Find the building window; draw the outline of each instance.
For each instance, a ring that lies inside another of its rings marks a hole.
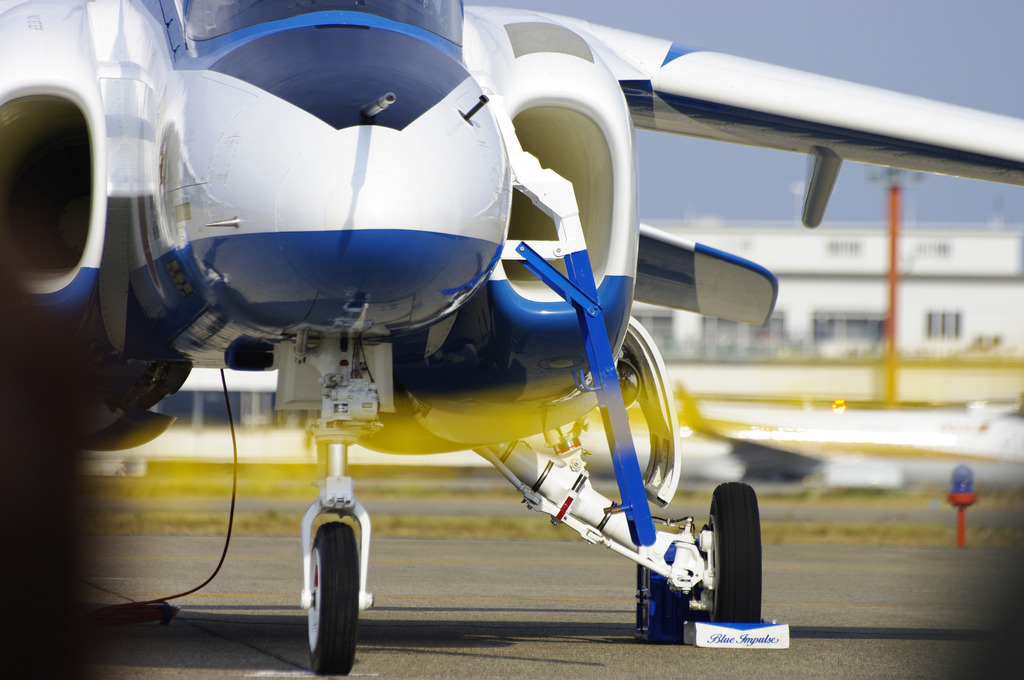
[[[813,332],[815,342],[838,341],[858,341],[879,342],[883,338],[884,330],[885,314],[850,312],[813,312]]]
[[[673,318],[669,310],[656,311],[633,309],[633,315],[651,335],[660,349],[664,353],[671,353],[674,349],[675,340],[673,330]]]
[[[914,256],[918,258],[945,259],[949,259],[952,255],[952,246],[950,242],[946,241],[924,241],[917,243],[914,252]]]
[[[926,318],[926,337],[930,339],[959,339],[961,335],[962,323],[962,314],[958,311],[928,311]]]
[[[703,328],[703,353],[707,356],[762,356],[776,352],[785,343],[785,316],[783,310],[776,310],[765,324],[759,326],[716,317],[704,316],[702,320]]]
[[[830,240],[827,245],[827,252],[830,257],[859,257],[861,254],[861,242],[856,240]]]

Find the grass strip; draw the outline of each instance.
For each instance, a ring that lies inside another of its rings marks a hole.
[[[556,527],[541,517],[472,517],[416,515],[382,515],[372,517],[373,536],[379,537],[424,538],[508,538],[531,539],[565,539],[577,535],[566,527]],[[84,529],[87,534],[102,535],[186,534],[191,535],[223,535],[226,529],[225,515],[212,513],[135,512],[93,511],[85,513]],[[268,511],[257,513],[235,513],[234,535],[264,536],[297,536],[302,514]]]
[[[457,500],[506,498],[516,503],[522,498],[513,488],[495,475],[459,475],[454,472],[416,469],[374,469],[369,477],[355,476],[355,495],[364,500],[405,499]],[[105,498],[187,498],[192,497],[229,498],[232,482],[231,467],[227,464],[188,464],[152,463],[148,474],[142,477],[83,477],[83,486],[86,497]],[[903,491],[876,489],[825,489],[812,487],[779,491],[757,488],[760,507],[799,504],[829,507],[884,507],[896,509],[923,508],[935,503],[946,505],[947,489],[918,489]],[[312,480],[319,477],[314,465],[266,465],[246,464],[239,467],[238,496],[254,498],[311,499],[318,493]],[[977,507],[992,510],[1024,510],[1024,491],[1018,489],[980,490]],[[675,503],[709,504],[713,484],[705,488],[680,488],[675,497]],[[612,495],[616,493],[614,480],[598,479],[600,489]]]
[[[956,530],[953,526],[929,524],[883,524],[864,522],[796,521],[763,521],[762,526],[762,542],[768,544],[800,544],[823,545],[938,547],[956,545]],[[973,547],[1017,548],[1024,547],[1024,529],[988,527],[968,527],[965,533],[965,545]]]
[[[762,542],[768,544],[804,544],[882,546],[955,546],[955,527],[941,525],[919,524],[910,525],[813,521],[763,521],[762,526]],[[431,538],[448,538],[570,539],[576,537],[576,533],[563,525],[556,527],[540,516],[507,517],[479,517],[412,515],[374,515],[373,520],[374,537]],[[89,534],[137,535],[154,534],[222,535],[226,529],[225,515],[211,513],[134,512],[91,511],[84,514],[84,529]],[[296,536],[302,515],[268,511],[259,513],[236,513],[234,528],[236,535],[263,536]],[[967,527],[965,544],[972,547],[1024,547],[1024,530],[1011,528]]]

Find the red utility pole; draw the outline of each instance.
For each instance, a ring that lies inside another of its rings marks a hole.
[[[885,369],[885,404],[887,408],[894,408],[898,405],[897,392],[897,302],[900,277],[898,266],[898,244],[902,203],[902,184],[899,170],[889,169],[889,249],[890,253],[888,275],[888,310],[885,326],[886,354]]]

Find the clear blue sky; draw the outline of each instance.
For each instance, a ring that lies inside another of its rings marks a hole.
[[[1024,0],[998,0],[974,3],[963,0],[860,0],[840,3],[817,0],[641,0],[634,2],[595,0],[514,0],[473,3],[488,4],[558,13],[674,41],[689,47],[714,50],[1007,115],[1024,118]],[[792,185],[806,178],[805,156],[645,132],[638,133],[639,205],[641,219],[679,218],[688,215],[715,215],[728,219],[794,220],[795,209]],[[928,175],[921,186],[907,191],[905,217],[908,222],[988,222],[1000,206],[1007,222],[1024,223],[1024,188]],[[849,163],[843,166],[825,221],[881,221],[885,219],[884,191],[867,183],[867,166]]]

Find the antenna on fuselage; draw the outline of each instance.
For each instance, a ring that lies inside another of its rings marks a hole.
[[[478,100],[478,101],[468,112],[460,113],[466,122],[469,123],[472,117],[489,102],[489,98],[485,95],[481,95]]]
[[[389,92],[364,106],[359,111],[364,122],[370,122],[378,115],[396,102],[396,96],[393,92]]]

